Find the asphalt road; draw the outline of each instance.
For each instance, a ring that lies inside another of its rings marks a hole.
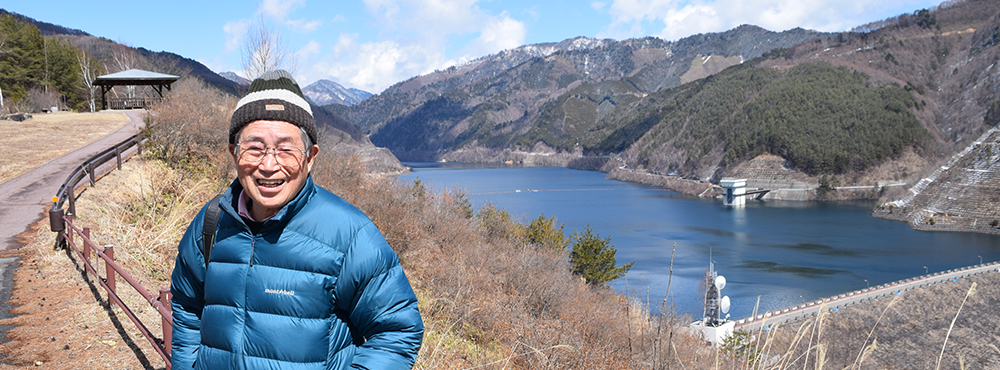
[[[132,111],[118,111],[114,113],[125,113],[131,120],[120,129],[88,145],[75,150],[61,157],[49,161],[29,172],[0,184],[0,250],[16,249],[24,246],[15,237],[20,234],[29,230],[31,225],[47,217],[52,198],[76,167],[91,157],[139,132],[144,123],[145,110],[136,110]],[[12,287],[13,272],[16,268],[16,258],[0,258],[0,319],[11,317],[8,302]],[[5,340],[7,327],[0,327],[0,340]],[[3,148],[9,150],[14,148]]]
[[[783,309],[767,311],[745,319],[735,320],[736,329],[754,330],[771,325],[799,320],[813,317],[822,310],[836,311],[846,306],[862,302],[882,296],[898,294],[903,294],[907,291],[947,281],[955,281],[962,278],[992,271],[1000,271],[1000,261],[946,271],[885,284],[861,290],[846,293],[835,296],[804,303],[800,305]]]

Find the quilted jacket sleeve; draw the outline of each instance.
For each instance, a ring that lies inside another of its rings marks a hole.
[[[201,228],[204,212],[204,208],[192,222],[179,243],[177,257],[172,275],[171,282],[173,325],[171,363],[173,369],[192,369],[197,355],[196,350],[200,344],[201,315],[203,306],[205,267],[201,247],[202,243]]]
[[[349,314],[351,321],[367,341],[358,348],[352,366],[359,369],[410,369],[415,363],[422,339],[424,327],[418,310],[416,297],[394,252],[374,225],[370,223],[358,232],[352,247],[348,251],[338,284],[341,296],[338,302]]]

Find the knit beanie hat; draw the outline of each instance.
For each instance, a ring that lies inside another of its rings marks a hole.
[[[251,122],[258,120],[272,120],[288,122],[304,129],[313,143],[317,143],[317,130],[315,120],[310,107],[298,85],[289,72],[282,70],[273,70],[265,73],[253,81],[246,96],[239,101],[231,119],[229,134],[229,144],[235,144],[237,135],[242,128]]]

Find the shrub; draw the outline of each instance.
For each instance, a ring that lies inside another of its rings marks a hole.
[[[624,276],[635,262],[630,262],[622,266],[616,266],[616,250],[609,238],[601,239],[599,234],[595,236],[589,224],[582,234],[574,230],[573,238],[573,246],[570,258],[573,273],[582,276],[587,283],[593,286],[603,286],[608,282]]]
[[[543,215],[539,215],[537,218],[533,219],[527,227],[525,232],[525,236],[528,242],[556,251],[565,251],[568,244],[565,234],[563,233],[564,225],[560,225],[557,229],[555,226],[555,218],[547,218]]]
[[[236,103],[235,98],[207,85],[195,78],[184,78],[177,83],[163,101],[156,104],[151,108],[152,113],[147,117],[147,127],[144,134],[151,139],[148,144],[152,157],[163,160],[167,164],[188,172],[199,173],[212,178],[223,180],[232,179],[231,173],[235,170],[232,157],[228,154],[228,131],[230,118]],[[222,182],[223,187],[229,182]]]

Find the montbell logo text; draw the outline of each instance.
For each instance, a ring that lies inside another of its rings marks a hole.
[[[282,294],[292,296],[294,296],[295,292],[293,291],[284,290],[276,289],[265,289],[265,293],[278,294]]]

